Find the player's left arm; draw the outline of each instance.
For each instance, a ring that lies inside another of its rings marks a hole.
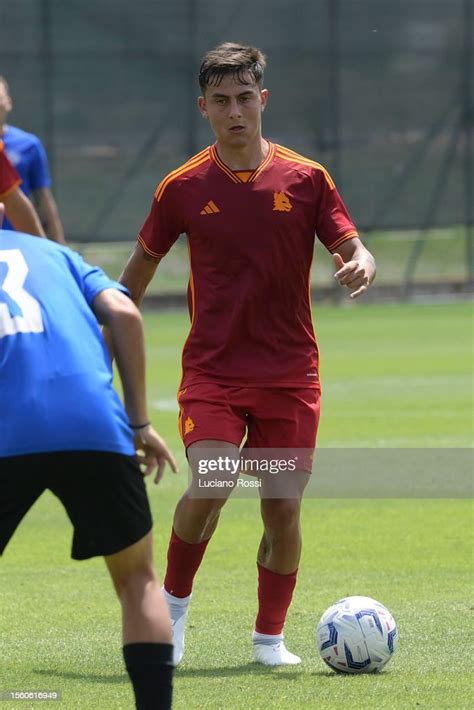
[[[48,237],[61,244],[66,244],[64,232],[56,202],[49,187],[43,187],[33,191],[32,196],[38,213],[47,233]]]
[[[123,388],[124,406],[128,416],[131,428],[135,430],[135,444],[138,450],[142,450],[144,454],[138,457],[140,462],[146,465],[145,476],[158,467],[158,471],[155,478],[157,484],[162,476],[166,462],[177,473],[177,466],[173,455],[162,438],[151,425],[149,418],[146,391],[145,368],[145,341],[142,317],[137,307],[125,294],[114,288],[108,288],[101,291],[93,300],[93,310],[100,324],[108,327],[111,341],[116,357],[116,361]]]
[[[376,271],[376,265],[375,260],[370,251],[366,248],[358,237],[353,237],[341,243],[337,248],[337,252],[333,253],[334,262],[337,270],[334,276],[341,286],[345,286],[352,290],[350,298],[354,299],[363,294],[370,286],[375,279]]]
[[[52,240],[65,245],[64,230],[59,215],[57,205],[50,188],[51,184],[51,179],[46,152],[43,145],[37,137],[32,147],[31,156],[28,167],[28,175],[32,198],[48,237]]]

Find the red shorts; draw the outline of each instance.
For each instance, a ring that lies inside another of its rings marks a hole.
[[[179,415],[178,424],[180,434],[186,448],[197,441],[208,440],[226,441],[240,447],[246,434],[245,447],[252,449],[296,449],[310,451],[307,462],[300,467],[304,470],[311,470],[312,453],[315,447],[320,410],[320,391],[315,388],[267,388],[226,386],[209,383],[192,385],[178,392]]]

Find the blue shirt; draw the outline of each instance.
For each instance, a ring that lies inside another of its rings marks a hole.
[[[1,137],[4,143],[6,154],[22,178],[21,190],[29,197],[33,191],[46,187],[50,187],[51,181],[46,153],[40,139],[35,135],[22,130],[14,126],[6,125],[4,133]],[[5,217],[3,229],[14,229]]]
[[[113,375],[110,360],[98,322],[92,310],[93,300],[103,289],[111,288],[126,289],[106,276],[103,271],[84,262],[80,256],[67,248],[47,240],[0,229],[0,457],[34,453],[70,450],[92,450],[109,451],[130,455],[134,454],[133,436],[122,404],[112,385]]]

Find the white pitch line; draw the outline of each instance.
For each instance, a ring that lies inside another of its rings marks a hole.
[[[159,411],[178,412],[178,406],[177,402],[175,398],[169,398],[167,399],[157,399],[152,401],[153,408]]]

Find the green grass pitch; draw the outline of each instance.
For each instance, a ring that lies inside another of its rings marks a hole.
[[[256,551],[261,532],[257,500],[230,500],[197,577],[189,621],[186,657],[175,678],[175,708],[259,708],[471,708],[472,626],[472,509],[469,500],[401,499],[340,499],[305,500],[303,515],[304,548],[298,584],[285,630],[289,648],[304,658],[299,668],[268,669],[251,664],[250,636],[256,609]],[[469,304],[383,305],[313,309],[322,357],[323,405],[318,445],[328,447],[469,447],[472,440],[472,322]],[[78,564],[69,559],[71,531],[64,512],[53,497],[46,493],[27,516],[0,563],[0,690],[54,690],[62,692],[62,703],[53,707],[109,710],[132,707],[132,694],[121,661],[119,610],[102,559]],[[351,677],[333,674],[318,657],[314,641],[314,627],[325,608],[340,597],[352,594],[371,595],[389,607],[397,620],[400,636],[399,651],[380,675]],[[158,488],[148,485],[154,513],[157,567],[162,576],[174,504],[187,483],[184,460],[177,434],[174,398],[180,374],[180,354],[189,323],[184,313],[146,314],[149,356],[149,392],[154,422],[177,453],[182,471],[178,477],[167,476]],[[26,702],[4,703],[4,709],[37,707]]]

